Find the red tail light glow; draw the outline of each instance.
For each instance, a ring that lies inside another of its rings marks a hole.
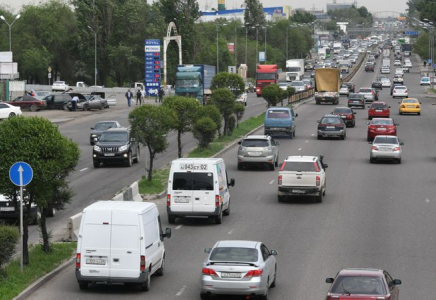
[[[245,278],[259,277],[263,274],[263,270],[261,269],[257,270],[251,270],[248,272],[247,273],[244,277]]]
[[[401,105],[401,108],[405,108],[405,105]]]
[[[420,105],[416,105],[416,108],[420,108]]]
[[[282,185],[282,175],[279,175],[278,178],[278,185]]]
[[[78,253],[76,255],[76,267],[78,270],[81,266],[81,255],[82,254]]]
[[[316,186],[320,186],[320,176],[316,176]]]
[[[400,151],[400,147],[396,147],[392,150],[395,152]]]
[[[170,207],[171,205],[171,195],[169,194],[167,194],[167,207]]]
[[[205,275],[216,277],[218,277],[218,275],[215,271],[215,270],[207,268],[203,268],[202,270],[202,274]]]
[[[145,271],[146,261],[146,257],[142,255],[140,257],[140,270],[141,272]]]
[[[374,150],[378,150],[379,149],[375,146],[371,146],[373,147],[370,149]]]
[[[220,197],[221,196],[217,195],[215,197],[215,207],[219,207],[220,205]]]

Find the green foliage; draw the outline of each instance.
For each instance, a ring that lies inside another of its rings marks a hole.
[[[204,117],[208,117],[213,120],[216,125],[219,136],[222,123],[222,117],[220,112],[217,106],[213,105],[208,105],[206,106],[200,106],[197,111],[197,115],[196,120],[197,120]]]
[[[416,1],[408,1],[414,3],[417,11],[419,12],[420,18],[422,20],[427,19],[431,21],[436,22],[436,2],[433,0],[426,0],[418,1],[414,0]]]
[[[351,8],[332,10],[328,11],[328,15],[330,15],[333,21],[338,22],[342,22],[346,21],[349,22],[350,26],[355,26],[356,24],[360,24],[363,26],[371,27],[373,22],[373,18],[371,13],[369,13],[366,7],[362,6],[359,8],[352,6]]]
[[[240,103],[236,103],[234,108],[234,112],[236,117],[236,126],[239,127],[239,123],[243,117],[245,111],[245,107],[244,105]]]
[[[195,122],[193,133],[194,137],[198,140],[198,145],[200,149],[205,149],[209,147],[209,145],[213,140],[214,139],[217,128],[216,124],[215,123],[211,118],[207,117],[202,117]]]
[[[234,94],[226,88],[217,88],[212,94],[211,99],[211,103],[217,107],[221,114],[224,120],[224,128],[223,133],[224,135],[229,134],[228,128],[228,124],[230,116],[234,113],[234,107],[236,103]]]
[[[161,192],[167,187],[169,174],[169,168],[165,167],[164,168],[158,169],[154,171],[153,172],[152,181],[148,181],[146,177],[144,175],[141,179],[138,184],[139,186],[139,193],[143,195],[157,194]]]
[[[424,31],[422,31],[417,39],[413,47],[413,52],[417,53],[422,59],[429,59],[429,33]]]
[[[297,10],[293,16],[292,15],[291,20],[292,22],[301,23],[310,23],[316,20],[316,17],[312,14],[309,12]]]
[[[143,105],[136,108],[129,113],[129,121],[131,125],[131,135],[140,143],[147,147],[149,152],[149,161],[148,174],[148,181],[152,181],[153,169],[153,164],[156,154],[164,152],[168,146],[166,136],[170,130],[174,127],[174,121],[176,118],[175,112],[165,106]]]
[[[0,268],[8,261],[15,251],[15,247],[18,241],[19,237],[19,233],[16,227],[8,226],[3,226],[0,226]]]
[[[268,105],[268,107],[272,106],[276,106],[279,101],[280,103],[282,95],[282,91],[280,87],[276,84],[270,84],[272,85],[267,86],[262,89],[262,97],[267,101]]]
[[[256,39],[256,30],[252,28],[251,28],[252,27],[256,26],[261,27],[266,25],[265,15],[263,11],[263,6],[260,2],[259,0],[245,0],[244,3],[245,4],[244,21],[245,24],[249,24],[251,27],[248,32],[252,39]]]
[[[232,92],[233,92],[234,96],[237,97],[243,93],[245,89],[245,84],[242,77],[237,74],[224,72],[222,72],[215,75],[212,80],[211,89],[213,92],[216,90],[221,88],[228,89]]]

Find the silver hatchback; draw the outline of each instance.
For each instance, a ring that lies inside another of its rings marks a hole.
[[[402,159],[402,147],[403,143],[399,141],[398,137],[395,136],[379,135],[375,137],[373,142],[368,143],[372,145],[370,152],[370,163],[374,163],[377,160],[393,160],[400,164]]]
[[[238,149],[237,157],[238,161],[238,170],[242,170],[244,166],[251,165],[265,165],[269,166],[270,170],[274,171],[278,165],[279,159],[279,152],[278,147],[279,143],[274,140],[271,136],[265,135],[251,135],[246,137],[238,143],[240,145]]]
[[[205,249],[205,252],[210,254],[203,264],[201,282],[201,299],[208,299],[213,295],[243,295],[247,297],[258,297],[261,299],[268,299],[268,291],[270,287],[275,287],[276,281],[277,262],[275,257],[278,253],[274,250],[269,250],[264,243],[254,241],[229,240],[217,242],[214,247]]]

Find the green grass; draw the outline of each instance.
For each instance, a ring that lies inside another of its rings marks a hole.
[[[169,170],[167,166],[163,168],[159,169],[153,171],[152,181],[150,183],[147,179],[146,176],[143,176],[139,183],[139,193],[142,194],[156,194],[162,192],[165,188],[167,184],[169,174]]]
[[[265,114],[264,113],[256,117],[252,117],[240,123],[238,128],[235,128],[232,135],[221,136],[215,139],[210,145],[208,149],[199,149],[198,147],[191,151],[187,156],[193,158],[198,158],[209,157],[215,154],[224,149],[226,145],[235,140],[244,136],[252,130],[258,127],[264,123]]]
[[[24,266],[23,273],[20,272],[20,259],[16,259],[6,266],[3,271],[6,275],[5,277],[0,277],[0,300],[11,300],[35,281],[56,268],[58,266],[67,259],[71,258],[76,248],[76,243],[60,243],[58,244],[53,244],[51,253],[47,254],[42,251],[40,244],[29,248],[29,266]]]

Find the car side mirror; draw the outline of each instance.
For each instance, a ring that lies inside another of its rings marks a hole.
[[[320,120],[317,120],[317,123],[320,123]]]
[[[298,113],[294,115],[296,116],[294,117],[298,117]]]
[[[210,248],[205,248],[204,251],[206,253],[210,253],[212,249]]]
[[[396,126],[399,126],[399,123],[395,123]]]
[[[270,252],[270,256],[271,255],[275,256],[279,254],[278,253],[276,250],[271,250]]]
[[[353,114],[356,114],[356,112],[353,112]]]
[[[370,142],[369,140],[368,144],[372,144],[371,140]]]
[[[404,144],[404,142],[400,142],[400,145],[403,146]]]
[[[89,128],[92,130],[95,128],[93,127]]]
[[[230,183],[228,183],[228,186],[234,186],[235,184],[235,180],[233,177],[230,181]]]
[[[280,143],[276,141],[275,144],[277,146],[281,145],[280,144]]]
[[[370,106],[367,106],[367,108],[370,108]]]
[[[333,283],[334,282],[334,278],[326,278],[325,282],[328,283]]]
[[[328,168],[328,164],[322,164],[323,168],[326,169]]]
[[[403,282],[399,279],[394,279],[393,282],[394,285],[401,285],[402,283]]]
[[[388,106],[388,108],[391,108],[391,106]]]
[[[242,143],[242,141],[239,141],[238,144],[241,145]]]
[[[165,232],[166,233],[161,236],[164,238],[171,238],[172,232],[170,228],[166,228]]]

